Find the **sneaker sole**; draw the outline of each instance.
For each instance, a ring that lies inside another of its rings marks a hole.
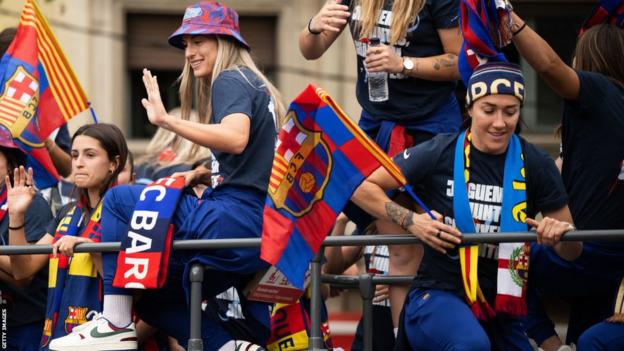
[[[94,345],[67,346],[58,346],[54,348],[49,348],[50,351],[136,351],[138,347],[136,342],[119,342],[117,343],[109,343]]]

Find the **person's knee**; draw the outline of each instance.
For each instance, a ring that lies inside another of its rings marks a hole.
[[[465,338],[448,348],[449,351],[491,351],[491,346],[490,341],[486,335],[476,334],[470,335],[465,335]]]

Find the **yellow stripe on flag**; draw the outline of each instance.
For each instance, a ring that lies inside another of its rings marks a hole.
[[[35,28],[38,37],[37,44],[40,56],[40,60],[48,78],[50,88],[66,121],[88,108],[88,102],[85,94],[82,88],[66,58],[47,21],[41,12],[37,4],[34,0],[28,0],[26,4],[20,21],[22,25],[30,26]]]

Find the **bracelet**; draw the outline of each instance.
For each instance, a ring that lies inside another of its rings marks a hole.
[[[313,31],[311,28],[311,22],[313,18],[314,17],[311,17],[308,23],[307,28],[309,33],[313,35],[319,35],[323,32],[320,31],[316,32],[318,31]]]
[[[526,21],[518,30],[514,32],[512,30],[512,37],[516,36],[523,30],[524,30],[527,25]]]
[[[9,224],[8,229],[11,230],[19,230],[25,227],[25,223],[24,222],[21,226],[13,227],[12,228]]]

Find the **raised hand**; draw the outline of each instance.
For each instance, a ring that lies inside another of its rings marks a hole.
[[[147,99],[145,98],[141,99],[142,104],[146,110],[150,123],[160,127],[165,127],[166,123],[166,119],[168,115],[161,98],[156,75],[152,76],[151,72],[147,69],[144,69],[142,78],[147,92]]]
[[[15,215],[23,215],[29,206],[31,204],[36,193],[33,181],[33,172],[31,167],[27,170],[22,166],[14,169],[13,184],[12,184],[9,176],[5,176],[5,183],[7,190],[7,205],[9,213]]]
[[[327,31],[332,32],[339,32],[343,29],[347,22],[347,19],[350,15],[348,6],[344,5],[341,5],[339,0],[329,0],[311,20],[309,29],[316,33]]]

